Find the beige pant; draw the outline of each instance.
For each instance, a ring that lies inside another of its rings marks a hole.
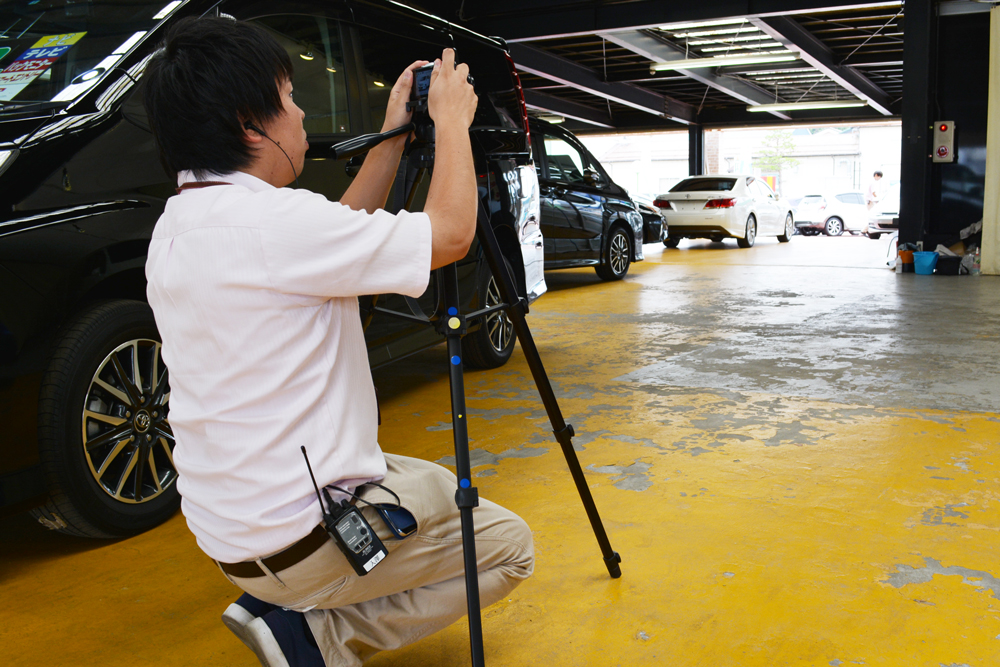
[[[256,578],[229,577],[233,583],[259,599],[291,609],[303,611],[328,667],[356,667],[378,651],[398,648],[445,628],[467,613],[460,514],[455,504],[456,477],[448,470],[425,460],[386,454],[388,472],[382,484],[399,494],[401,504],[417,518],[418,532],[402,540],[393,537],[375,510],[359,501],[358,506],[388,550],[388,556],[367,575],[359,578],[332,540],[300,563],[279,572]],[[513,513],[483,498],[474,513],[481,607],[493,605],[533,572],[533,537],[526,523]],[[360,496],[372,503],[394,502],[392,496],[375,487],[365,487]]]

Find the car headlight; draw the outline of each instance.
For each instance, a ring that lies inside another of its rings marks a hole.
[[[9,150],[0,150],[0,174],[1,176],[13,162],[19,154],[19,149],[11,149]]]

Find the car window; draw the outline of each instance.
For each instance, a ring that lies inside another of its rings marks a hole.
[[[346,69],[344,63],[340,22],[323,17],[303,15],[278,15],[259,18],[251,21],[265,28],[287,51],[294,65],[293,89],[295,104],[305,113],[304,126],[308,134],[338,134],[351,132],[348,110]]]
[[[801,200],[801,205],[819,205],[825,203],[824,197],[817,195],[808,195]]]
[[[732,190],[736,183],[736,178],[690,178],[680,182],[671,188],[670,192],[719,191],[717,192],[726,192]]]
[[[364,80],[358,83],[364,87],[367,99],[365,112],[370,120],[372,131],[381,131],[385,118],[385,113],[391,89],[399,75],[417,58],[432,59],[441,53],[441,48],[429,41],[422,41],[365,27],[358,27],[357,32],[360,43],[364,66]]]
[[[569,183],[584,183],[584,168],[590,165],[581,152],[563,139],[552,135],[544,135],[544,147],[547,159],[549,176],[550,179]]]
[[[0,2],[0,101],[33,102],[70,102],[98,83],[162,20],[171,14],[181,3],[168,4],[161,0],[149,2],[81,2],[70,0]]]
[[[759,191],[762,196],[766,198],[770,197],[772,198],[775,196],[773,191],[767,183],[766,181],[756,180],[754,184],[757,186]]]

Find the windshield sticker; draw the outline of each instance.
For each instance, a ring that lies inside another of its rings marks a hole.
[[[0,100],[11,100],[27,86],[51,67],[55,62],[84,36],[85,32],[46,36],[40,39],[0,72]]]
[[[0,47],[0,60],[1,60],[9,54],[11,50],[11,47]]]

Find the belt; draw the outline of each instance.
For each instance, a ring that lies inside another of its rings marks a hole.
[[[261,559],[262,563],[273,573],[286,569],[300,562],[317,550],[330,539],[323,525],[318,525],[308,535],[284,550],[274,555]],[[244,578],[251,578],[265,576],[265,572],[261,568],[256,561],[248,561],[237,563],[226,563],[215,561],[225,573],[235,577]]]

